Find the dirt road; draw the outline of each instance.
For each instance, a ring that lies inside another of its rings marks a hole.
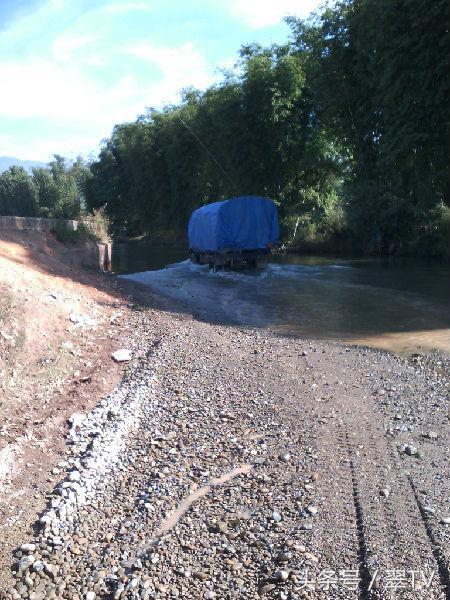
[[[196,321],[188,316],[152,309],[130,311],[128,344],[134,356],[121,384],[91,413],[86,413],[74,429],[65,462],[61,464],[61,482],[49,496],[47,511],[25,542],[32,544],[15,553],[14,586],[4,593],[6,598],[52,599],[137,598],[334,598],[449,598],[450,524],[448,454],[448,358],[437,354],[429,358],[404,360],[379,352]]]

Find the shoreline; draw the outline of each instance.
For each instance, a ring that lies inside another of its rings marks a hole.
[[[22,541],[38,545],[34,558],[51,566],[28,587],[24,579],[34,570],[30,565],[16,580],[20,593],[35,591],[35,598],[78,598],[93,597],[148,598],[152,597],[221,598],[289,597],[298,589],[304,568],[341,570],[359,564],[364,576],[404,566],[437,568],[430,587],[436,598],[444,586],[448,551],[449,527],[440,521],[445,518],[445,454],[448,357],[438,354],[406,360],[385,352],[343,345],[337,342],[278,337],[267,331],[198,321],[165,298],[154,307],[137,306],[127,312],[133,357],[121,385],[127,387],[148,368],[155,386],[143,402],[143,420],[129,437],[114,477],[79,514],[75,510],[59,546],[50,541],[55,531],[41,528],[37,538]],[[190,495],[230,471],[250,463],[251,470],[217,487],[199,499],[149,548],[149,542]],[[152,304],[147,290],[128,284],[122,288],[126,294]],[[89,467],[84,464],[85,454],[69,454],[83,482]],[[443,559],[436,559],[427,531],[431,530]],[[341,582],[338,597],[353,597]],[[419,504],[413,490],[427,490]],[[149,550],[130,566],[130,560],[145,548]],[[64,502],[64,494],[55,492],[49,497]],[[419,456],[408,454],[410,446],[419,450]],[[433,511],[423,513],[424,500]],[[18,598],[11,590],[7,598]],[[382,597],[384,580],[379,582]],[[357,537],[364,530],[364,541]]]

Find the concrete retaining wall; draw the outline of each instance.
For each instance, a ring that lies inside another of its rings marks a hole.
[[[62,252],[65,262],[74,266],[83,266],[103,270],[110,270],[111,266],[111,257],[112,247],[111,243],[101,243],[87,242],[81,247],[67,247]]]
[[[65,225],[67,229],[75,231],[78,226],[78,221],[74,220],[53,219],[7,216],[0,216],[0,229],[15,230],[30,230],[42,232],[48,232],[58,225]]]

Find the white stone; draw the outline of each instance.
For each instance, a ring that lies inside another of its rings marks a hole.
[[[86,415],[82,413],[73,413],[69,418],[69,422],[71,423],[72,427],[80,427],[83,422],[86,418]]]
[[[77,482],[81,479],[81,475],[79,471],[78,471],[75,470],[70,472],[68,477],[70,482]]]
[[[50,523],[52,519],[51,518],[49,515],[43,515],[39,520],[41,524],[46,524]]]
[[[132,357],[131,355],[131,351],[128,349],[120,349],[116,351],[111,355],[114,361],[119,362],[125,362],[130,361]]]

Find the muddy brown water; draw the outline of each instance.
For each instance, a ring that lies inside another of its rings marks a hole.
[[[301,255],[273,256],[266,270],[249,272],[209,272],[207,267],[190,264],[186,250],[156,247],[144,242],[115,245],[113,252],[113,270],[127,278],[138,281],[167,296],[185,303],[200,318],[256,327],[269,327],[279,333],[338,340],[385,349],[398,353],[424,352],[434,349],[450,352],[450,265],[432,261],[405,259],[347,259]]]

